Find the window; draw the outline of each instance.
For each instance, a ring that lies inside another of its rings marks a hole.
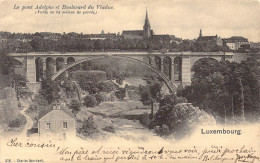
[[[46,123],[46,129],[50,129],[50,123]]]
[[[66,137],[66,133],[63,133],[63,138],[65,141]]]
[[[67,122],[63,122],[63,128],[67,128]]]

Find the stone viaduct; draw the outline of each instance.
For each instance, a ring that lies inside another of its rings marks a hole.
[[[68,69],[81,63],[86,61],[102,59],[109,58],[119,58],[127,60],[131,60],[137,62],[146,66],[154,72],[158,74],[165,82],[167,86],[172,94],[174,92],[174,88],[176,84],[180,84],[187,85],[191,83],[191,79],[193,75],[191,69],[195,62],[202,58],[211,58],[215,59],[219,61],[224,60],[228,60],[232,61],[233,53],[215,52],[173,52],[163,53],[155,52],[151,53],[147,52],[92,52],[58,53],[50,53],[47,52],[43,53],[14,53],[8,54],[18,60],[22,63],[22,73],[27,77],[28,81],[28,86],[33,92],[37,92],[39,88],[40,83],[45,76],[47,76],[54,80],[62,74],[67,73]]]

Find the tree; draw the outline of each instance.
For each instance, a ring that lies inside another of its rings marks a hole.
[[[117,83],[121,85],[123,84],[123,80],[126,78],[122,75],[119,75],[116,80]]]
[[[27,80],[24,76],[18,74],[14,74],[12,78],[13,78],[15,84],[15,88],[17,96],[17,100],[23,99],[27,99],[31,97],[33,93],[31,92],[26,84]]]
[[[33,93],[29,91],[29,89],[26,84],[27,82],[27,81],[26,77],[15,73],[15,66],[17,65],[21,66],[23,64],[17,60],[13,58],[9,57],[5,51],[1,50],[0,53],[0,73],[1,75],[5,75],[9,77],[11,82],[15,84],[14,85],[16,92],[17,96],[17,100],[18,100],[22,98],[28,99],[27,98],[31,97],[32,94]]]
[[[15,66],[18,65],[22,65],[22,63],[17,60],[13,58],[8,56],[7,52],[3,50],[0,50],[0,74],[5,75],[10,75],[14,74]]]
[[[124,88],[118,88],[120,89],[115,92],[115,96],[122,101],[126,96],[126,89]]]
[[[58,83],[55,82],[50,79],[43,79],[42,84],[41,82],[41,87],[39,91],[40,95],[42,95],[43,98],[48,101],[49,105],[50,104],[55,101],[59,100],[61,97],[60,91],[60,87],[59,87]]]
[[[161,83],[155,81],[145,86],[140,86],[139,89],[141,97],[141,102],[145,105],[151,105],[151,114],[153,117],[154,102],[159,100],[161,96],[160,92],[162,87]]]
[[[105,99],[103,98],[105,97],[100,94],[96,94],[95,97],[98,105],[104,101]]]
[[[95,97],[96,96],[91,95],[90,96],[86,96],[84,100],[84,103],[86,107],[95,107],[97,105],[97,101]]]
[[[74,114],[76,114],[80,111],[81,105],[81,103],[80,102],[76,100],[72,100],[69,105],[69,109],[71,109]]]
[[[93,116],[89,116],[91,117],[88,117],[88,119],[84,119],[83,123],[82,121],[82,125],[79,129],[79,133],[86,137],[91,136],[97,132],[98,132],[97,125],[95,124]]]
[[[116,89],[116,87],[114,83],[112,82],[105,82],[103,81],[98,84],[98,89],[102,92],[110,92]]]

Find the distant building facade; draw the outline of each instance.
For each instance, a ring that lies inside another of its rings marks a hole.
[[[31,38],[36,39],[43,39],[57,41],[62,38],[62,35],[59,33],[44,32],[37,32],[31,36],[33,37]]]
[[[249,43],[248,39],[245,38],[241,36],[234,36],[230,38],[233,40],[234,40],[235,44],[236,51],[237,50],[239,49],[241,45],[248,45]]]
[[[236,50],[236,45],[234,40],[230,39],[223,39],[224,45],[226,45],[229,49],[234,50]]]
[[[76,123],[74,117],[60,108],[60,107],[59,103],[58,105],[53,105],[53,109],[47,113],[41,116],[40,117],[38,121],[38,133],[41,139],[42,138],[46,138],[65,139],[70,138],[75,136],[76,134],[76,129],[75,125]]]
[[[200,44],[205,45],[211,42],[215,43],[219,46],[223,46],[223,42],[222,38],[217,35],[215,36],[202,36],[202,30],[200,30],[200,33],[198,39],[197,38],[196,43]]]
[[[246,45],[246,47],[250,44],[248,40],[248,39],[245,38],[241,36],[232,36],[231,38],[223,39],[225,45],[229,47],[229,49],[234,50],[238,50],[241,46],[242,44],[243,46]]]
[[[260,49],[260,42],[256,43],[251,42],[250,45],[251,48]]]

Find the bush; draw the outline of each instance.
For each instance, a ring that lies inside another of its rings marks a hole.
[[[133,90],[128,90],[128,95],[130,100],[140,100],[140,95],[139,91]]]
[[[123,80],[125,79],[123,75],[120,75],[116,80],[117,83],[121,85],[123,84]]]
[[[80,111],[81,103],[80,102],[76,100],[72,100],[69,105],[69,107],[68,105],[69,109],[71,109],[74,114],[76,114]]]
[[[110,92],[115,90],[116,88],[115,84],[112,82],[103,82],[105,81],[101,82],[98,84],[98,87],[99,91],[104,92]]]
[[[102,130],[113,133],[116,133],[116,131],[114,127],[112,126],[107,126],[102,129]]]
[[[105,101],[105,97],[100,94],[96,94],[95,97],[97,102],[97,106],[98,105],[103,102]]]
[[[151,120],[150,122],[149,114],[146,112],[142,114],[139,120],[141,124],[147,127],[149,127]]]
[[[30,104],[29,108],[26,110],[26,113],[37,112],[38,110],[36,104]]]
[[[91,96],[86,96],[84,99],[84,103],[86,107],[95,107],[97,105],[97,101],[95,97],[96,96],[89,95]]]
[[[170,134],[169,127],[167,125],[163,124],[162,127],[158,126],[157,125],[154,129],[157,134],[161,136],[166,136]]]
[[[8,126],[12,128],[18,128],[25,124],[26,122],[26,120],[24,116],[22,115],[18,115],[16,118],[10,121],[9,120]]]
[[[126,96],[126,89],[124,88],[119,88],[119,90],[115,92],[115,96],[122,101]]]
[[[91,117],[88,117],[88,119],[84,119],[83,123],[82,121],[82,126],[80,127],[78,131],[79,133],[80,134],[86,137],[90,136],[94,136],[92,135],[98,132],[98,130],[96,124],[95,125],[93,116],[89,116]]]

